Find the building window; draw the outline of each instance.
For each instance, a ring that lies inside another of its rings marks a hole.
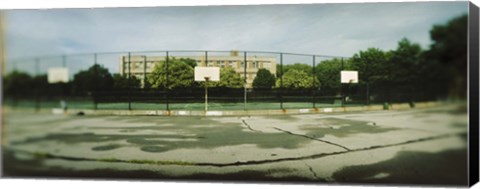
[[[263,68],[265,68],[269,69],[270,67],[270,63],[269,62],[265,62],[263,65]]]

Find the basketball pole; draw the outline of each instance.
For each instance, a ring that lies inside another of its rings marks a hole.
[[[247,107],[247,53],[245,50],[244,55],[244,111],[246,111]]]
[[[205,77],[205,112],[209,111],[208,110],[208,85],[209,77]]]

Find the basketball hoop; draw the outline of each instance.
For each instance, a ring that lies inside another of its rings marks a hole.
[[[201,67],[197,66],[194,70],[194,80],[197,81],[205,81],[205,112],[209,111],[208,110],[208,82],[211,81],[219,81],[220,79],[220,68],[218,67]]]

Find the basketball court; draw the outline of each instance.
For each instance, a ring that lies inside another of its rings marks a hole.
[[[9,163],[6,167],[6,175],[29,176],[86,176],[97,178],[104,177],[154,179],[168,178],[173,179],[215,179],[222,178],[236,180],[326,182],[392,182],[402,178],[406,182],[456,184],[465,183],[466,164],[462,164],[466,155],[466,139],[467,127],[466,112],[461,111],[458,105],[452,105],[423,109],[303,115],[218,117],[118,116],[81,116],[26,112],[19,110],[6,112],[4,134],[6,159]]]

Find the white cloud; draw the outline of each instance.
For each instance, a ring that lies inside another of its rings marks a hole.
[[[406,37],[426,48],[430,42],[429,31],[434,24],[442,24],[454,17],[467,12],[467,2],[424,2],[420,3],[388,3],[342,4],[292,5],[245,6],[178,7],[144,8],[73,9],[39,10],[15,10],[7,11],[6,42],[7,59],[35,56],[118,51],[165,50],[169,49],[182,50],[229,50],[233,49],[244,50],[275,51],[345,56],[351,56],[358,51],[373,47],[389,50],[394,49],[401,38]],[[113,70],[118,70],[118,57],[109,61],[105,60],[106,66]],[[79,69],[83,65],[74,65]]]

